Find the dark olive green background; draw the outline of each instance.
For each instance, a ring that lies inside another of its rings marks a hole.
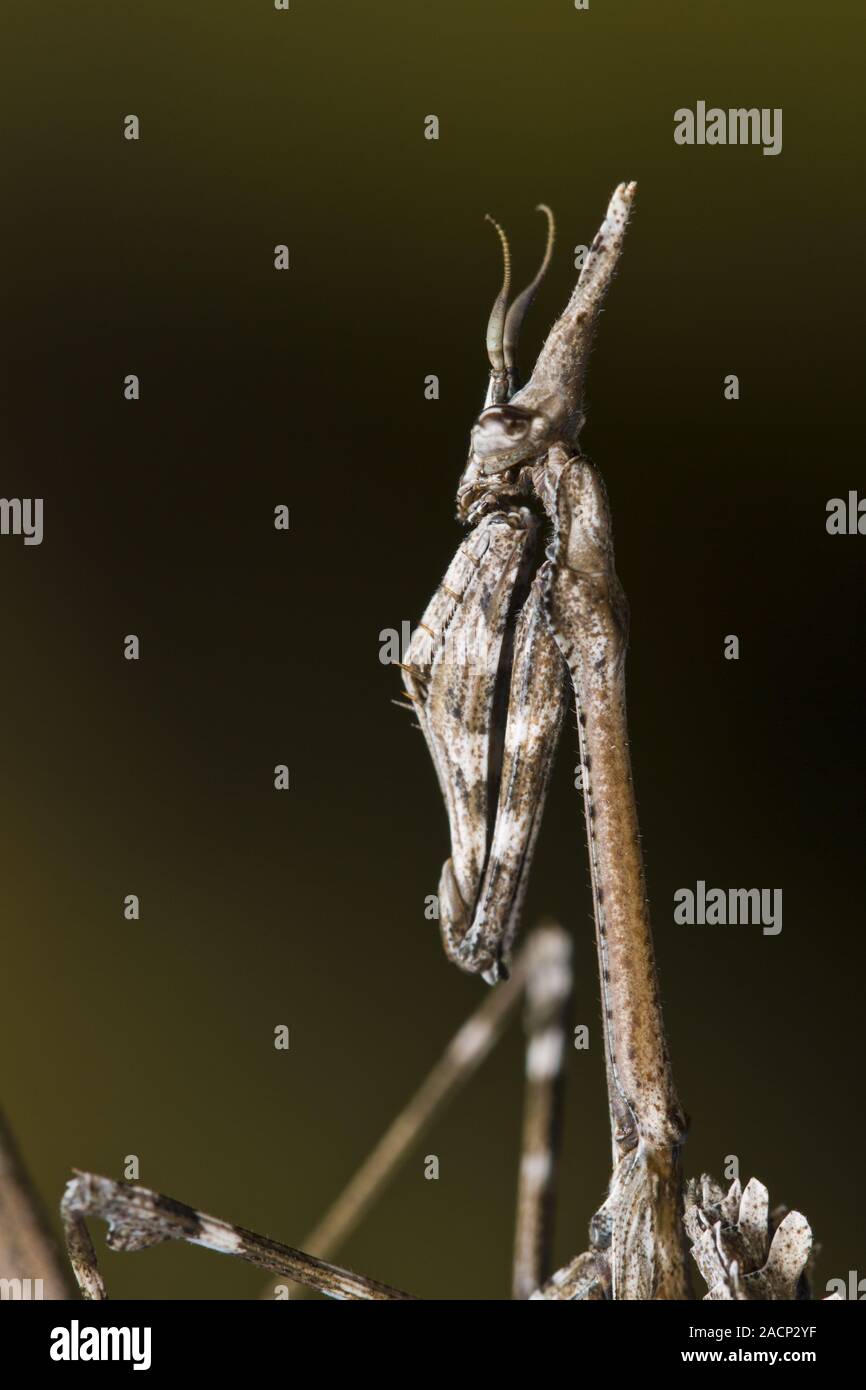
[[[558,255],[524,333],[527,364],[573,285],[573,246],[590,240],[619,179],[639,180],[638,210],[593,356],[585,445],[610,485],[620,574],[631,600],[630,709],[637,786],[666,1011],[679,1088],[692,1120],[686,1170],[721,1172],[727,1154],[808,1215],[821,1244],[820,1281],[863,1266],[862,634],[858,627],[865,538],[826,536],[825,501],[866,483],[862,461],[862,15],[855,4],[603,2],[577,13],[569,0],[297,0],[282,14],[268,1],[124,4],[63,2],[7,5],[2,67],[5,389],[2,494],[45,497],[45,544],[0,539],[2,711],[3,1100],[42,1193],[54,1209],[71,1165],[122,1176],[123,1155],[139,1155],[142,1181],[226,1218],[298,1244],[484,991],[447,964],[423,908],[447,851],[446,823],[422,738],[390,703],[399,682],[378,660],[380,630],[418,617],[459,539],[452,498],[485,384],[484,326],[499,274],[487,210],[509,227],[519,281],[534,269],[543,230],[533,204],[546,199],[559,215]],[[521,1045],[516,1030],[443,1118],[340,1256],[353,1267],[426,1296],[507,1296],[521,1099]],[[542,835],[528,914],[555,913],[577,934],[577,1020],[591,1025],[591,1050],[572,1054],[557,1260],[577,1254],[606,1181],[608,1155],[596,973],[571,719]],[[101,1258],[114,1297],[250,1297],[262,1286],[258,1271],[186,1246]],[[785,929],[674,927],[671,895],[701,877],[711,885],[783,887]],[[784,108],[784,151],[675,146],[673,111],[697,103]],[[291,765],[291,792],[272,790],[274,763]],[[141,923],[123,921],[122,898],[141,894]],[[273,532],[273,505],[291,506],[291,532]],[[122,400],[125,373],[141,375],[141,402]],[[140,663],[122,660],[122,637],[141,636]],[[126,113],[142,120],[138,144],[121,138]],[[726,373],[740,375],[741,401],[723,401]],[[290,1025],[291,1051],[273,1050],[276,1023]],[[721,657],[727,633],[740,635],[740,662]],[[440,1181],[423,1180],[425,1153],[440,1156]],[[278,242],[290,245],[291,271],[272,269]],[[426,374],[440,376],[441,400],[423,400]],[[442,122],[439,142],[422,138],[428,113]]]

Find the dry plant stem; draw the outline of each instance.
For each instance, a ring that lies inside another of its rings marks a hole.
[[[354,1230],[408,1154],[446,1104],[475,1072],[492,1050],[519,1003],[525,985],[530,948],[529,943],[514,961],[510,979],[496,987],[457,1032],[439,1060],[324,1216],[303,1242],[304,1249],[321,1258],[331,1256]],[[301,1287],[289,1287],[290,1298],[304,1297],[308,1291]],[[276,1283],[272,1282],[261,1296],[271,1298],[275,1296]]]
[[[92,1217],[108,1222],[107,1244],[114,1250],[135,1251],[169,1240],[179,1240],[238,1257],[267,1270],[286,1276],[333,1298],[343,1300],[405,1300],[413,1296],[325,1262],[296,1249],[208,1215],[160,1193],[93,1174],[79,1173],[67,1184],[61,1207],[71,1264],[84,1299],[101,1300],[108,1298],[85,1222]]]
[[[52,1300],[61,1300],[75,1297],[75,1290],[62,1264],[39,1201],[20,1158],[9,1126],[0,1111],[0,1279],[30,1281],[31,1296]],[[40,1294],[33,1292],[36,1280],[43,1281]]]
[[[513,1299],[527,1300],[550,1270],[557,1167],[567,1035],[572,987],[571,943],[566,933],[557,925],[538,928],[528,943],[529,965],[526,989],[525,1023],[527,1038],[526,1059],[526,1086],[521,1163],[519,1173],[512,1290]]]
[[[673,1082],[661,1010],[645,885],[627,731],[624,670],[628,620],[627,605],[614,568],[611,523],[605,491],[596,469],[583,459],[566,460],[563,451],[552,451],[549,468],[559,475],[555,496],[557,539],[547,595],[551,626],[572,674],[576,694],[605,1029],[605,1045],[613,1139],[614,1173],[608,1207],[612,1228],[613,1297],[688,1298],[687,1268],[682,1229],[682,1183],[678,1158],[686,1127]]]

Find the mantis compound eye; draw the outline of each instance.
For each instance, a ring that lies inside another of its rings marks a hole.
[[[537,450],[537,446],[544,433],[544,423],[541,417],[517,407],[504,404],[489,407],[482,412],[472,430],[472,453],[485,472],[494,472],[531,457]]]

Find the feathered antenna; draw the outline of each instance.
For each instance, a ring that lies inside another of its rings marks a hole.
[[[494,302],[487,328],[486,343],[491,370],[490,388],[488,394],[488,404],[499,404],[507,399],[509,375],[503,349],[507,306],[510,289],[510,249],[506,234],[502,228],[488,213],[485,218],[495,229],[500,239],[503,253],[503,279],[501,288]]]

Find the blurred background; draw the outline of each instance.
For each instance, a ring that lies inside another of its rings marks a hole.
[[[392,704],[400,682],[379,660],[380,631],[417,620],[460,539],[452,499],[487,378],[483,331],[501,273],[486,211],[509,229],[518,285],[534,273],[544,232],[534,204],[549,201],[560,219],[556,259],[522,335],[525,370],[574,283],[573,247],[591,240],[617,181],[639,180],[638,208],[590,367],[585,448],[605,472],[614,514],[618,569],[633,608],[628,682],[633,756],[664,1000],[678,1088],[692,1121],[685,1170],[721,1175],[728,1155],[808,1216],[820,1245],[819,1284],[863,1265],[863,936],[862,537],[827,536],[826,501],[860,487],[863,242],[861,9],[844,3],[596,3],[579,13],[568,0],[441,0],[435,5],[343,0],[126,5],[46,3],[8,7],[2,68],[5,201],[3,495],[45,498],[44,544],[0,539],[2,706],[3,1101],[35,1180],[53,1213],[71,1166],[122,1177],[125,1155],[138,1155],[142,1182],[227,1219],[299,1244],[487,988],[448,965],[424,907],[448,850],[446,819],[422,737]],[[507,1298],[522,1099],[521,1030],[514,1028],[338,1256],[341,1262],[426,1297]],[[533,874],[527,920],[553,913],[575,934],[576,1020],[591,1026],[591,1049],[570,1056],[557,1262],[578,1253],[607,1181],[609,1156],[596,968],[573,717],[568,724]],[[105,1251],[99,1226],[96,1243],[112,1297],[253,1297],[263,1284],[256,1269],[181,1245],[125,1256]],[[675,145],[673,111],[707,105],[783,108],[783,152]],[[674,926],[673,891],[701,879],[711,886],[783,888],[784,928]],[[141,895],[141,921],[123,920],[125,894]],[[291,791],[273,790],[274,764],[290,765]],[[121,658],[126,633],[142,640],[138,664]],[[276,504],[291,507],[290,532],[272,529]],[[141,400],[123,400],[127,373],[141,376]],[[291,270],[273,269],[275,244],[290,246]],[[290,1051],[274,1051],[275,1025],[290,1026]],[[725,635],[740,636],[740,661],[723,659]],[[437,1154],[440,1181],[423,1179],[424,1154]],[[739,375],[740,401],[723,399],[726,374]],[[142,122],[138,143],[122,138],[128,113]],[[440,140],[423,139],[426,115],[439,116]],[[440,400],[423,398],[429,373],[440,376]]]

